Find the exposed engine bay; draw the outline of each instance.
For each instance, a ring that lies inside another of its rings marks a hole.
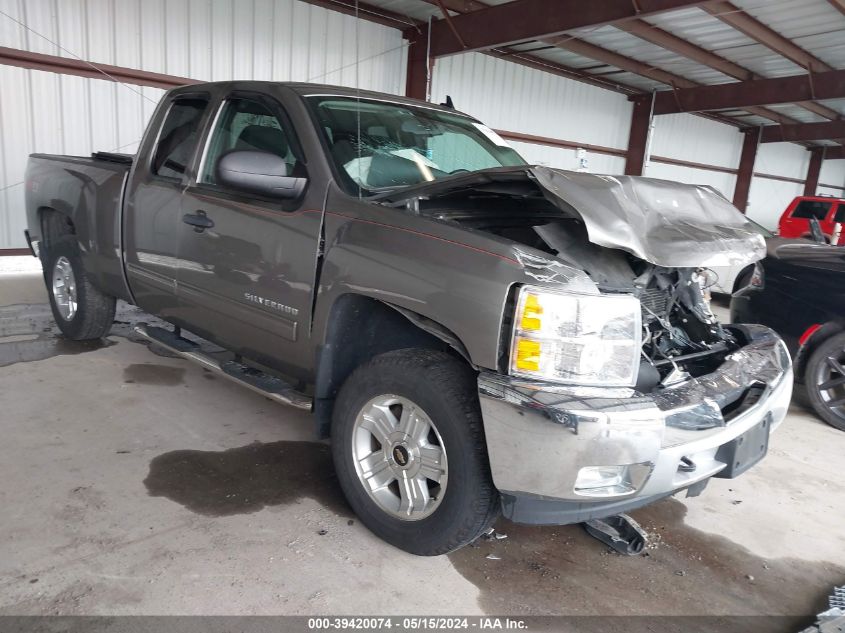
[[[586,240],[586,233],[578,220],[553,220],[522,213],[512,217],[468,216],[464,213],[444,210],[436,214],[439,219],[454,222],[503,237],[549,253],[586,273],[603,293],[628,293],[639,297],[642,306],[643,356],[637,387],[638,391],[647,392],[658,386],[666,387],[713,371],[729,353],[741,345],[733,333],[718,323],[705,297],[704,276],[699,269],[662,267],[643,261],[623,251],[596,246]]]
[[[711,311],[705,291],[705,267],[671,267],[650,262],[626,250],[597,245],[590,240],[587,224],[576,210],[527,179],[494,182],[441,192],[437,195],[406,198],[401,205],[411,212],[501,237],[553,256],[577,270],[585,272],[601,293],[633,294],[640,300],[642,311],[642,359],[636,389],[646,394],[656,388],[670,388],[685,381],[711,372],[724,362],[725,357],[745,343],[741,330],[722,326]]]

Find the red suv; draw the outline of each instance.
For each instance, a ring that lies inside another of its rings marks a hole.
[[[781,217],[779,224],[779,236],[787,238],[796,238],[807,237],[811,236],[810,221],[813,217],[818,219],[822,231],[827,237],[828,241],[832,241],[832,237],[836,231],[836,225],[840,223],[845,224],[845,199],[822,196],[798,196],[790,204]],[[840,230],[836,245],[845,245],[845,230]]]

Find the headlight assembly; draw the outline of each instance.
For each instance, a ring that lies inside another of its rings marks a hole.
[[[519,290],[514,321],[510,358],[510,374],[518,376],[586,386],[632,387],[636,384],[641,352],[641,309],[639,299],[629,295],[590,295],[546,290],[531,286],[524,286]]]

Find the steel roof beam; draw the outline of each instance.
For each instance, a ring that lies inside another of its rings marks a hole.
[[[749,70],[695,44],[642,20],[636,19],[613,25],[617,28],[658,46],[741,81],[753,80],[761,77]],[[833,120],[839,119],[841,115],[837,111],[820,104],[812,102],[801,102],[800,106],[807,110],[825,118]]]
[[[702,86],[659,92],[656,97],[655,106],[655,114],[711,111],[774,104],[802,102],[819,99],[835,99],[845,97],[845,69],[810,75],[798,75],[725,84]]]
[[[544,40],[558,47],[575,53],[650,79],[661,82],[674,88],[693,88],[701,85],[682,77],[641,62],[582,40],[571,38],[561,37],[550,40]],[[796,120],[766,108],[760,107],[751,107],[746,110],[753,114],[781,124],[793,124]]]
[[[830,66],[790,40],[783,36],[726,0],[716,0],[702,5],[701,9],[741,32],[745,35],[811,72],[823,72],[833,70]]]
[[[654,67],[579,39],[567,36],[560,36],[552,38],[542,38],[541,42],[560,48],[620,69],[675,87],[695,87],[699,84],[669,72]],[[490,7],[479,0],[428,0],[422,0],[427,3],[438,7],[441,3],[449,10],[459,14],[466,12],[475,12]],[[750,113],[770,120],[780,124],[796,123],[796,120],[766,108],[749,108]],[[579,79],[594,82],[599,75],[576,70],[580,75]],[[716,119],[737,126],[737,121],[719,115]],[[496,55],[509,60],[509,53]],[[642,90],[631,88],[638,92]],[[639,19],[632,22],[641,22]]]
[[[600,2],[584,2],[580,0],[517,0],[509,3],[472,11],[455,16],[452,21],[454,29],[461,35],[460,39],[456,37],[450,25],[443,20],[433,23],[431,37],[431,56],[437,57],[465,52],[484,50],[521,42],[551,37],[579,28],[595,27],[640,17],[645,17],[676,9],[704,4],[701,0],[606,0]]]
[[[806,141],[821,140],[832,140],[845,138],[845,120],[813,123],[803,123],[788,125],[763,126],[760,139],[761,143]]]

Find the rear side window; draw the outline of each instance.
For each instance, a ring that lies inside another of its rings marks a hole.
[[[841,203],[838,206],[837,211],[834,218],[834,222],[839,223],[845,223],[845,204]]]
[[[187,98],[174,101],[165,118],[154,154],[152,164],[152,172],[157,175],[170,178],[181,178],[184,174],[194,152],[199,137],[199,125],[203,114],[208,104],[207,100],[198,98]]]
[[[802,200],[797,206],[793,212],[791,218],[811,219],[815,218],[822,222],[826,217],[831,208],[831,203],[818,201],[806,200]]]

